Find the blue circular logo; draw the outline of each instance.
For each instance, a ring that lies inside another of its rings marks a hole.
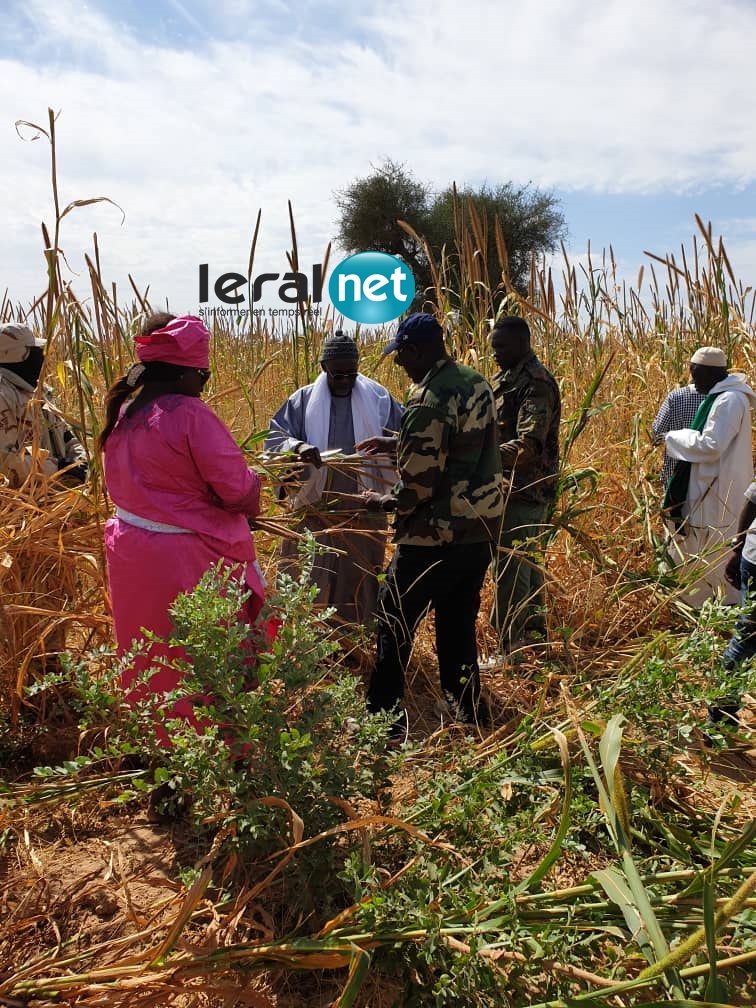
[[[415,295],[415,281],[410,269],[401,259],[385,253],[370,251],[352,255],[340,262],[331,275],[328,288],[330,299],[336,310],[352,321],[365,324],[379,324],[395,320],[408,309]]]

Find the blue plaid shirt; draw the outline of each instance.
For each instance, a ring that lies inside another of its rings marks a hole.
[[[675,389],[669,393],[662,404],[652,425],[652,430],[655,444],[661,443],[664,439],[665,434],[671,431],[690,428],[699,406],[706,396],[697,391],[692,384],[684,387]],[[673,473],[675,460],[669,457],[665,450],[663,460],[661,475],[662,486],[666,487]]]

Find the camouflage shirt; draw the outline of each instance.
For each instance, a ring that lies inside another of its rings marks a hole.
[[[87,456],[84,447],[67,425],[62,415],[53,403],[50,389],[46,386],[40,391],[16,374],[0,366],[0,475],[8,478],[12,486],[20,486],[34,468],[33,454],[44,476],[55,476],[62,467],[77,466],[63,478],[63,483],[80,484],[86,477]]]
[[[398,442],[397,465],[400,478],[393,491],[397,498],[394,539],[400,544],[428,546],[482,542],[497,537],[503,508],[501,461],[497,445],[494,401],[491,387],[479,373],[446,357],[436,362],[423,380],[412,388],[401,424]]]
[[[504,465],[504,474],[511,482],[511,494],[514,499],[532,503],[549,503],[555,498],[559,465],[559,428],[561,412],[560,392],[556,380],[532,352],[516,366],[495,376],[493,383],[499,430],[499,443],[515,444],[519,452],[515,466]]]

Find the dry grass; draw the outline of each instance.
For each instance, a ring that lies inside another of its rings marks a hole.
[[[702,342],[727,346],[733,367],[749,373],[754,356],[753,300],[733,278],[724,248],[701,226],[702,242],[694,240],[692,256],[652,260],[653,284],[637,291],[616,284],[612,255],[583,269],[582,286],[577,271],[566,261],[559,286],[549,271],[533,269],[528,300],[508,290],[508,310],[520,310],[530,321],[536,350],[562,386],[564,437],[581,428],[570,446],[567,464],[573,470],[595,469],[597,479],[578,502],[562,501],[572,531],[560,531],[549,547],[547,563],[553,637],[560,639],[566,670],[605,668],[608,655],[630,658],[650,633],[679,619],[669,596],[647,575],[662,533],[657,514],[659,451],[650,444],[650,422],[667,390],[686,381],[690,352]],[[92,455],[92,480],[87,490],[57,492],[38,477],[19,490],[5,488],[0,509],[3,642],[0,646],[0,691],[16,718],[25,682],[65,641],[79,651],[108,637],[108,602],[102,551],[102,526],[110,510],[92,446],[102,420],[100,405],[108,383],[125,371],[132,358],[131,336],[149,300],[135,288],[136,298],[125,308],[103,284],[96,243],[90,264],[91,294],[86,306],[58,276],[53,314],[42,297],[27,316],[51,342],[45,378],[54,384],[63,410],[82,431]],[[315,377],[321,343],[332,323],[306,316],[287,332],[256,319],[254,331],[241,334],[231,323],[215,324],[212,347],[213,377],[205,397],[242,443],[249,444],[252,463],[261,444],[255,437],[297,383]],[[447,307],[449,338],[457,354],[491,375],[494,369],[487,342],[493,285],[473,275],[474,300],[462,298],[463,312],[449,308],[441,263],[433,299],[442,312]],[[362,368],[402,397],[407,388],[403,371],[380,358],[383,334],[362,333]],[[265,530],[257,533],[258,550],[268,574],[274,575],[279,532],[291,523],[268,492],[265,497]],[[419,634],[418,652],[432,668],[431,627]],[[479,633],[482,653],[493,651],[493,633],[481,617]],[[14,314],[8,301],[0,305],[2,319]]]
[[[574,469],[594,468],[601,477],[574,526],[580,538],[561,533],[550,549],[549,564],[556,624],[572,628],[574,641],[615,648],[636,638],[662,616],[659,597],[649,585],[607,607],[602,604],[617,583],[648,566],[649,552],[661,529],[656,518],[658,451],[650,446],[650,421],[668,389],[686,380],[690,351],[703,341],[728,346],[733,366],[749,372],[754,353],[751,306],[732,285],[726,293],[727,315],[722,314],[722,294],[716,278],[728,264],[722,249],[717,257],[699,257],[698,272],[681,278],[671,261],[667,268],[677,301],[669,304],[658,289],[651,294],[656,324],[650,326],[647,292],[643,303],[635,292],[621,291],[623,306],[606,293],[589,304],[569,284],[578,282],[570,265],[564,269],[568,287],[559,314],[545,315],[538,292],[554,288],[549,274],[535,273],[531,301],[519,304],[534,329],[536,350],[561,383],[565,431],[579,418],[586,391],[595,375],[608,370],[590,405],[595,411],[571,451],[569,462]],[[51,627],[47,624],[20,626],[21,614],[28,624],[32,609],[50,610],[52,575],[36,566],[54,564],[71,624],[107,613],[107,596],[102,577],[101,525],[109,511],[94,458],[92,485],[85,494],[40,492],[39,481],[19,491],[5,491],[0,509],[9,643],[2,660],[5,685],[34,658],[31,636],[37,635],[41,654]],[[132,357],[129,340],[143,303],[122,310],[107,294],[93,267],[91,309],[86,309],[67,288],[62,294],[46,377],[54,383],[65,411],[85,432],[90,449],[102,419],[100,406],[107,383],[125,370]],[[246,336],[216,326],[212,351],[214,376],[206,398],[243,444],[266,426],[271,415],[296,386],[295,375],[312,378],[327,325],[308,334],[306,355],[298,334],[259,328]],[[484,314],[466,329],[450,322],[451,338],[458,351],[490,375],[493,368],[485,336]],[[401,397],[407,388],[403,373],[389,362],[379,363],[380,336],[364,336],[362,343],[362,367]],[[600,291],[613,289],[605,266],[593,280]],[[43,333],[48,327],[40,303],[31,317]],[[261,536],[262,553],[273,558],[274,542]],[[273,497],[267,496],[266,514],[277,515]],[[8,318],[11,308],[6,302],[0,314]],[[635,314],[625,313],[624,303],[635,307]]]

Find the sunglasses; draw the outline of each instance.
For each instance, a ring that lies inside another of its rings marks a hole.
[[[202,368],[194,368],[195,373],[205,382],[208,381],[211,376],[211,370]]]
[[[355,379],[358,374],[358,370],[346,371],[332,371],[328,370],[327,373],[332,379],[336,380]]]

